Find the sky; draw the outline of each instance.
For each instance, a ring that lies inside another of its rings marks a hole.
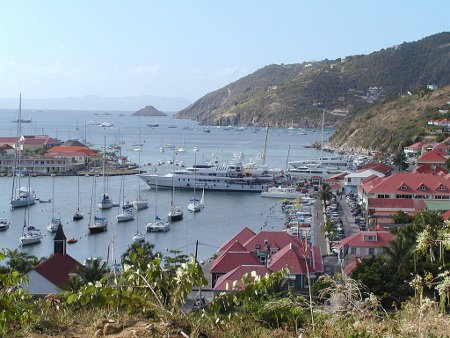
[[[146,95],[187,98],[191,102],[269,64],[286,64],[343,57],[356,54],[365,54],[405,42],[414,41],[439,32],[450,31],[450,1],[384,0],[371,1],[351,0],[331,1],[311,0],[190,0],[113,0],[0,0],[0,98],[17,98],[20,92],[29,98],[55,98],[94,95],[109,97],[122,97]]]

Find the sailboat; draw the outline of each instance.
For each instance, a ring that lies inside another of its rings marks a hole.
[[[55,191],[54,186],[55,186],[54,182],[55,178],[54,179],[55,175],[52,175],[52,202],[53,200],[52,207],[52,217],[51,221],[47,227],[47,230],[53,233],[54,232],[56,232],[59,226],[60,224],[61,226],[61,221],[59,218],[55,218],[54,215],[54,208],[55,202],[54,195]]]
[[[22,231],[22,236],[20,237],[20,241],[21,245],[28,245],[35,244],[41,242],[41,241],[43,237],[39,229],[37,229],[33,226],[31,226],[29,220],[30,220],[29,205],[26,205],[24,212],[24,225]],[[28,176],[28,188],[30,185],[30,176]]]
[[[93,211],[93,200],[95,199],[96,191],[96,175],[93,175],[93,182],[91,199],[91,203],[89,215],[89,223],[88,228],[90,233],[93,234],[103,232],[107,230],[107,228],[108,222],[106,218],[102,217],[97,217],[97,215],[94,215],[94,219],[92,219]]]
[[[141,180],[138,176],[138,195],[136,200],[132,203],[133,207],[137,210],[145,209],[148,208],[148,200],[141,196],[141,192],[140,185]],[[140,160],[142,147],[139,151],[138,156],[138,162],[139,174],[140,172]],[[139,144],[141,144],[141,140],[140,127],[139,130]]]
[[[171,209],[168,214],[168,221],[171,222],[179,221],[183,219],[183,210],[181,206],[181,205],[175,203],[175,191],[174,178],[172,175],[172,188],[171,205]],[[175,165],[175,153],[173,156],[173,165]]]
[[[170,230],[170,224],[168,221],[164,221],[160,218],[159,217],[157,211],[157,203],[158,187],[156,184],[155,199],[155,221],[153,222],[149,222],[146,226],[147,232],[165,232]]]
[[[133,241],[134,243],[138,243],[145,242],[145,234],[141,234],[139,231],[139,213],[137,213],[136,216],[136,233],[133,237]]]
[[[84,218],[84,214],[81,210],[80,212],[80,178],[78,174],[77,179],[77,195],[78,193],[77,202],[77,210],[74,214],[73,219],[74,221],[83,219]]]
[[[128,205],[125,205],[124,194],[124,190],[125,184],[124,186],[125,181],[124,180],[124,175],[122,175],[121,180],[121,184],[120,191],[122,202],[122,213],[121,213],[116,216],[117,222],[121,222],[133,220],[134,218],[134,209]]]
[[[196,152],[194,152],[194,180],[193,193],[193,197],[187,207],[188,211],[191,212],[197,212],[201,211],[202,208],[199,200],[197,199],[196,198],[196,170],[197,172],[196,163]]]
[[[17,139],[15,145],[15,151],[14,166],[12,174],[13,180],[12,184],[11,199],[10,203],[11,203],[12,208],[24,207],[35,204],[36,198],[35,194],[30,187],[21,187],[21,177],[23,174],[21,166],[21,140],[22,136],[21,119],[21,95],[20,93],[19,106],[19,112],[17,128]],[[17,186],[16,183],[16,177],[17,179]],[[16,191],[16,186],[18,187]]]
[[[101,197],[101,201],[97,204],[100,209],[109,209],[113,207],[113,202],[107,192],[107,176],[105,172],[106,168],[106,136],[104,136],[104,143],[103,164],[103,193]]]

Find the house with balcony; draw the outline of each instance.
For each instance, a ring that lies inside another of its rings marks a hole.
[[[86,146],[72,146],[60,145],[50,149],[46,152],[45,157],[49,159],[63,159],[67,161],[70,166],[72,171],[77,171],[87,169],[91,167],[99,166],[101,163],[101,154],[97,151],[93,150]]]

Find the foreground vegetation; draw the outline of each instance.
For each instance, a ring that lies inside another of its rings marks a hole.
[[[34,257],[20,255],[15,251],[5,251],[0,258],[8,258],[0,274],[0,337],[41,337],[45,336],[88,337],[107,335],[125,337],[171,336],[208,337],[299,337],[368,337],[441,337],[449,335],[450,323],[448,308],[450,297],[450,280],[448,273],[450,226],[436,214],[424,213],[413,219],[406,219],[410,224],[402,227],[387,254],[376,258],[383,261],[376,265],[372,259],[359,265],[354,279],[341,276],[322,276],[311,290],[311,298],[293,293],[285,287],[286,270],[262,278],[253,274],[244,276],[242,288],[238,283],[229,286],[229,292],[219,294],[204,305],[193,310],[187,298],[194,288],[200,288],[206,284],[201,267],[193,260],[174,251],[169,258],[153,252],[153,246],[147,242],[144,246],[133,245],[123,256],[123,268],[121,272],[110,271],[99,261],[93,261],[85,268],[74,273],[66,291],[59,295],[50,295],[41,299],[33,299],[19,286],[25,279],[24,275],[15,269],[26,269],[29,261],[37,262]],[[364,274],[372,276],[364,281],[374,283],[363,286]],[[389,289],[395,282],[399,283],[396,290]],[[407,292],[397,295],[400,289]],[[409,231],[414,231],[406,240]],[[395,262],[389,265],[389,258]]]

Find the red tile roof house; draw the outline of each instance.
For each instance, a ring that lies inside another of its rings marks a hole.
[[[46,152],[45,157],[48,158],[56,158],[54,159],[62,158],[67,159],[71,165],[75,170],[86,169],[90,167],[99,165],[101,157],[100,153],[85,146],[68,146],[60,145],[52,148]]]
[[[448,158],[448,154],[442,151],[437,149],[433,149],[433,150],[427,152],[421,155],[417,160],[417,164],[420,165],[429,163],[430,164],[440,165],[444,166],[445,163],[447,158]]]
[[[212,280],[212,285],[216,291],[222,291],[226,289],[226,285],[235,281],[239,282],[243,275],[255,271],[262,274],[279,271],[286,266],[290,272],[288,278],[290,287],[301,289],[307,286],[307,277],[308,269],[313,281],[317,275],[323,273],[323,262],[321,252],[319,247],[308,247],[306,250],[303,242],[297,238],[289,235],[285,232],[279,231],[262,231],[257,234],[246,227],[232,238],[223,244],[219,250],[220,254],[214,261],[211,268]],[[266,267],[267,269],[261,269],[255,270],[253,266]]]
[[[392,216],[401,209],[411,215],[424,210],[423,200],[450,200],[450,175],[437,175],[425,173],[413,173],[399,173],[383,178],[376,178],[361,185],[358,189],[359,198],[364,208],[369,211],[369,216],[375,216],[379,213],[385,213],[384,216],[386,223],[393,224]]]
[[[395,237],[395,235],[387,231],[362,231],[343,239],[339,245],[339,263],[347,275],[351,274],[351,272],[356,266],[356,264],[359,260],[372,257],[382,253],[385,249]]]
[[[63,143],[50,137],[46,135],[33,135],[31,136],[24,136],[22,141],[21,142],[22,146],[22,150],[36,151],[41,150],[46,150],[58,145],[62,144]]]
[[[80,263],[66,253],[66,237],[60,224],[54,238],[54,252],[51,256],[34,267],[26,274],[28,278],[28,284],[23,286],[32,296],[44,296],[50,294],[56,294],[60,293],[68,282],[70,273],[72,273],[78,268],[82,266]]]

